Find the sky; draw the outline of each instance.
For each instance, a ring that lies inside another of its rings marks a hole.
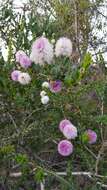
[[[102,26],[101,30],[99,30],[96,28],[94,29],[93,34],[94,35],[95,33],[95,37],[96,36],[101,38],[99,39],[104,38],[103,41],[104,39],[105,45],[103,46],[100,44],[99,48],[98,48],[96,53],[100,51],[98,50],[100,50],[104,47],[105,49],[107,45],[106,46],[107,42],[107,0],[105,0],[104,5],[105,6],[103,6],[98,10],[102,13],[99,15],[101,16],[94,19],[93,20],[93,25],[94,25],[99,22],[100,23],[101,21]],[[103,53],[103,56],[106,63],[107,61],[107,52]],[[103,14],[104,16],[100,15]]]

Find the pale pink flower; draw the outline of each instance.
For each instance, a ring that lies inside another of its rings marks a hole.
[[[20,73],[20,75],[18,77],[19,84],[20,83],[23,85],[29,84],[31,80],[31,78],[29,74],[27,73]]]
[[[18,81],[18,77],[21,72],[22,71],[17,70],[13,70],[15,71],[12,71],[11,75],[11,79],[14,81]]]
[[[72,154],[73,150],[73,146],[72,143],[67,140],[63,140],[59,142],[58,146],[58,150],[59,154],[61,154],[63,156],[70,156],[68,155]]]
[[[68,124],[64,127],[63,131],[63,135],[68,139],[75,139],[77,136],[77,129],[74,125],[70,124]]]
[[[26,53],[24,51],[20,50],[16,52],[16,61],[19,62],[20,62],[20,59],[21,57],[26,55]]]
[[[23,68],[27,68],[31,66],[32,63],[30,59],[26,54],[24,54],[26,53],[21,50],[19,50],[16,54],[16,61],[20,63],[20,64]]]
[[[36,64],[44,65],[46,63],[51,64],[53,57],[53,48],[52,44],[48,41],[48,39],[44,37],[42,37],[38,38],[34,43],[33,42],[32,49],[30,57],[32,61]]]
[[[27,68],[31,66],[32,63],[30,59],[26,54],[24,57],[23,55],[20,59],[20,64],[23,68]]]
[[[72,124],[71,123],[69,120],[65,119],[61,121],[59,125],[59,128],[62,133],[66,125]]]
[[[55,54],[57,57],[61,56],[65,56],[70,57],[72,53],[72,44],[71,40],[65,37],[61,37],[56,43],[55,50]]]
[[[94,130],[88,129],[86,132],[88,139],[88,143],[90,144],[94,144],[97,140],[97,136],[96,132],[92,131]]]

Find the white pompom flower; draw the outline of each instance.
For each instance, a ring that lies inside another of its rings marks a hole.
[[[18,78],[18,82],[23,85],[29,84],[31,80],[31,78],[29,74],[24,72],[23,72],[19,74]]]
[[[72,44],[71,40],[65,37],[61,37],[56,43],[55,49],[55,53],[56,57],[63,56],[65,56],[70,57],[72,53]]]
[[[44,38],[46,35],[46,33],[44,31],[42,35]]]
[[[45,91],[41,91],[40,94],[41,98],[42,97],[46,95],[46,92]]]
[[[49,82],[46,81],[42,83],[42,87],[45,88],[49,88],[50,86]]]
[[[105,65],[105,68],[107,68],[107,62]]]
[[[46,96],[42,96],[41,101],[43,105],[44,103],[44,105],[48,103],[49,101],[49,97],[45,95]]]
[[[53,52],[53,46],[49,41],[48,39],[42,36],[42,37],[39,38],[33,43],[31,53],[30,58],[35,64],[44,65],[46,63],[51,64],[52,62],[54,53]]]

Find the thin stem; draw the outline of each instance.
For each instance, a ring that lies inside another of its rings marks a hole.
[[[102,153],[103,155],[104,147],[104,143],[103,143],[99,151],[96,162],[95,167],[95,171],[97,175],[98,173],[98,169],[99,163],[101,159]]]

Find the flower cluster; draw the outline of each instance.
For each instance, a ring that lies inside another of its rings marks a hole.
[[[69,120],[65,119],[61,121],[59,125],[59,129],[66,138],[67,140],[61,140],[58,144],[58,150],[59,154],[61,154],[63,156],[69,156],[73,151],[73,144],[68,140],[74,139],[77,137],[77,129]],[[97,139],[97,135],[93,130],[89,129],[82,135],[82,140],[83,138],[84,142],[90,143],[88,144],[93,144],[95,143]]]
[[[12,70],[11,77],[13,81],[18,81],[20,84],[25,85],[30,83],[31,79],[30,75],[26,72],[22,72],[18,70],[14,70],[13,72]]]
[[[61,140],[58,144],[58,152],[63,156],[69,156],[73,151],[73,144],[68,140],[74,139],[77,137],[77,129],[69,120],[65,119],[61,121],[59,125],[59,129],[62,133],[67,139],[67,140]]]
[[[54,41],[55,43],[54,38],[50,43],[48,39],[42,36],[43,37],[41,37],[37,39],[36,40],[33,44],[32,47],[30,58],[32,61],[33,62],[36,64],[44,65],[46,63],[51,64],[54,56],[53,42]],[[72,44],[71,40],[65,37],[60,38],[56,43],[55,48],[55,53],[56,57],[63,56],[70,57],[72,53]]]
[[[62,120],[59,125],[59,128],[60,130],[67,139],[75,139],[77,136],[77,129],[69,120],[65,119],[66,120]]]
[[[25,85],[29,84],[31,80],[31,79],[30,75],[26,72],[22,72],[18,70],[13,70],[15,71],[12,71],[11,75],[11,79],[14,81],[18,81],[20,84]],[[26,54],[26,53],[21,50],[19,50],[16,54],[16,62],[18,62],[19,63],[21,67],[26,69],[31,66],[32,63],[30,59]]]
[[[54,38],[52,42],[50,43],[48,39],[43,36],[41,37],[36,39],[32,46],[30,57],[28,57],[24,51],[20,50],[16,52],[16,62],[18,62],[22,68],[26,69],[30,67],[32,64],[33,61],[35,64],[44,65],[46,64],[44,63],[51,64],[55,53],[56,57],[61,56],[65,56],[70,57],[70,56],[72,53],[72,43],[70,39],[63,37],[59,39],[56,43],[55,48],[55,52],[54,54],[53,44],[52,46],[54,40],[54,44],[55,42]],[[21,84],[23,85],[28,84],[31,80],[31,79],[28,73],[19,71],[18,70],[15,70],[11,73],[11,77],[13,81],[17,81]],[[50,82],[50,90],[53,92],[59,92],[61,89],[61,82],[59,81],[54,81]]]
[[[42,87],[44,90],[43,90],[40,92],[41,100],[42,104],[47,104],[49,101],[49,96],[47,96],[47,92],[45,90],[46,89],[49,89],[51,92],[56,93],[60,92],[62,88],[62,82],[58,80],[59,81],[52,81],[48,82],[46,81],[42,83]]]
[[[49,102],[49,96],[48,96],[46,91],[44,90],[43,89],[40,93],[41,99],[41,103],[45,105],[46,104]],[[42,88],[44,89],[48,89],[49,87],[49,82],[46,81],[42,83]]]

